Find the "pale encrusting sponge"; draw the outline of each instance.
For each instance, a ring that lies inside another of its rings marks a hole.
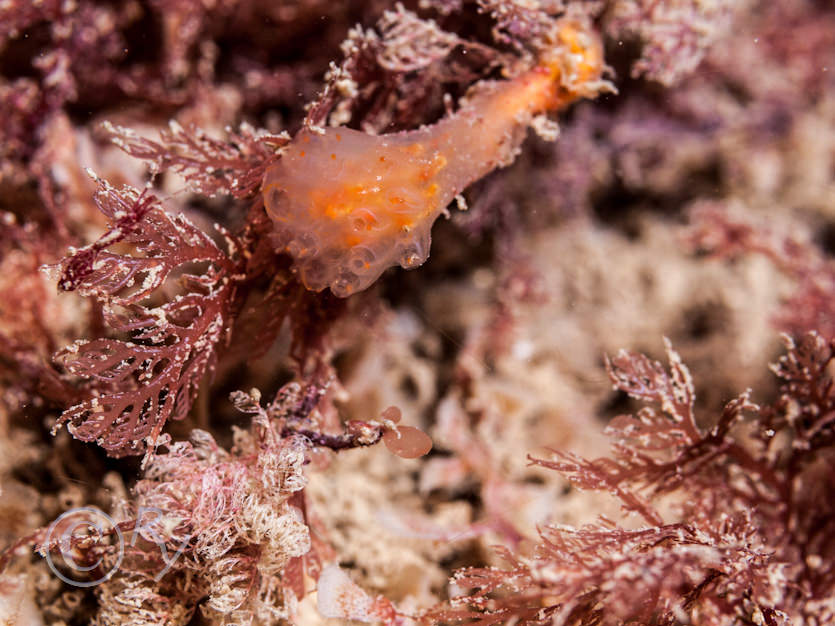
[[[598,36],[573,21],[561,22],[553,49],[536,67],[510,80],[481,83],[457,112],[433,125],[413,131],[377,136],[349,129],[302,130],[285,149],[280,160],[266,171],[263,188],[266,209],[275,226],[275,245],[291,255],[305,287],[317,291],[330,287],[335,295],[344,297],[370,286],[387,268],[397,265],[408,269],[421,265],[429,256],[432,224],[459,192],[492,170],[512,162],[533,115],[563,107],[579,97],[596,94],[602,85],[602,48]]]

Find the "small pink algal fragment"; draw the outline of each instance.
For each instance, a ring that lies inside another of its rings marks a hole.
[[[400,422],[402,418],[402,412],[398,407],[394,406],[390,406],[382,411],[381,416],[382,419],[396,423]]]
[[[422,431],[416,428],[408,426],[398,426],[396,430],[387,430],[382,437],[385,444],[390,451],[396,455],[408,459],[417,458],[426,454],[431,450],[433,443],[430,437]]]
[[[376,136],[349,129],[302,130],[283,150],[280,159],[266,171],[262,189],[267,213],[274,223],[274,246],[292,256],[300,279],[308,289],[319,291],[329,287],[336,296],[346,297],[371,285],[387,268],[397,265],[409,269],[421,265],[429,256],[432,225],[459,192],[491,171],[512,162],[534,115],[562,108],[580,97],[595,95],[600,90],[603,65],[602,46],[598,35],[577,21],[563,20],[555,32],[553,49],[534,68],[508,80],[481,83],[473,89],[458,111],[435,124],[413,131]]]

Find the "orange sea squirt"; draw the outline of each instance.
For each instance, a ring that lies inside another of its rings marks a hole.
[[[390,266],[413,268],[423,263],[429,255],[432,224],[459,192],[491,171],[512,161],[533,116],[563,107],[578,98],[598,92],[603,68],[602,49],[598,36],[578,23],[566,20],[558,28],[552,53],[543,56],[538,66],[511,79],[482,83],[475,88],[458,111],[435,124],[412,131],[377,136],[346,128],[304,129],[284,149],[280,160],[266,171],[263,188],[266,209],[275,226],[275,245],[293,257],[296,269],[305,287],[318,291],[329,287],[336,296],[348,296],[369,286]]]

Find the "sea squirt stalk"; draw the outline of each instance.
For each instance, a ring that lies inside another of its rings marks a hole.
[[[600,38],[586,26],[572,19],[558,22],[553,46],[534,68],[508,80],[487,82],[477,85],[456,113],[418,130],[376,136],[345,128],[303,129],[284,150],[279,161],[266,171],[263,188],[266,209],[275,226],[275,245],[292,256],[303,284],[314,292],[329,287],[335,295],[345,297],[370,286],[387,267],[416,268],[428,259],[432,224],[459,192],[494,169],[511,163],[534,115],[560,109],[580,97],[595,96],[606,83],[601,78],[604,66]]]

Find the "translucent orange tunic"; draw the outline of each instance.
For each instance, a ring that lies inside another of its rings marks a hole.
[[[510,80],[481,84],[459,111],[433,125],[413,131],[377,136],[341,127],[320,131],[302,130],[285,149],[280,160],[266,172],[263,188],[266,209],[274,223],[276,245],[291,255],[304,286],[317,291],[328,287],[338,296],[348,296],[371,285],[385,269],[395,265],[413,269],[428,258],[433,223],[457,194],[478,178],[513,160],[533,115],[560,108],[580,97],[596,93],[601,85],[602,49],[598,36],[572,21],[561,23],[552,54],[537,67]]]

